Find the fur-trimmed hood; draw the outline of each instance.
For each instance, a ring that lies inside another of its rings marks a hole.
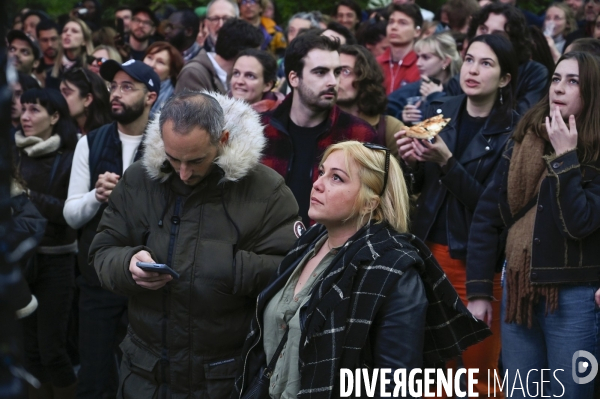
[[[242,100],[238,100],[215,92],[203,92],[217,99],[223,109],[225,120],[225,130],[229,131],[229,141],[222,149],[221,153],[214,161],[224,172],[223,180],[236,181],[244,177],[253,168],[258,165],[266,142],[259,116],[250,105]],[[166,172],[162,167],[167,159],[165,152],[159,124],[160,112],[157,112],[153,120],[146,129],[145,136],[143,141],[144,151],[142,162],[148,176],[152,179],[162,182],[166,181],[173,172]]]

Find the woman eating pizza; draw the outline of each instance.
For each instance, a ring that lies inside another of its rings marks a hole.
[[[436,135],[431,141],[408,137],[406,130],[396,133],[399,156],[403,160],[406,173],[410,178],[412,192],[419,195],[412,220],[412,232],[426,242],[458,293],[463,303],[467,304],[465,263],[467,255],[468,234],[473,214],[479,198],[492,178],[506,143],[518,120],[518,115],[513,109],[513,97],[515,90],[517,69],[516,56],[509,40],[499,35],[483,35],[475,38],[467,49],[465,59],[460,72],[460,82],[464,95],[442,98],[432,102],[425,117],[442,116],[450,121],[442,129],[443,123],[432,126],[427,120],[422,124]],[[463,352],[462,361],[465,368],[479,368],[479,383],[475,386],[480,397],[486,397],[488,391],[487,372],[496,369],[500,350],[499,321],[492,323],[493,335]],[[492,304],[497,308],[494,313],[498,318],[501,293],[498,283]]]

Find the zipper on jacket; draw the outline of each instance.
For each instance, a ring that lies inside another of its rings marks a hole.
[[[253,345],[249,349],[244,359],[244,363],[242,373],[242,381],[241,381],[239,397],[241,399],[243,391],[246,374],[246,368],[248,357],[252,351],[258,344],[262,335],[262,331],[261,326],[259,319],[258,312],[258,305],[261,295],[257,296],[257,304],[255,312],[255,316],[257,323],[259,332],[257,339]]]
[[[170,296],[170,290],[167,286],[163,287],[162,304],[163,315],[161,329],[161,338],[162,344],[160,365],[161,363],[161,374],[160,397],[167,399],[168,385],[169,387],[166,370],[170,362],[167,341],[168,319],[169,312],[168,311]],[[167,264],[173,268],[174,249],[179,230],[182,198],[177,195],[173,215],[171,218],[171,228],[167,259]]]

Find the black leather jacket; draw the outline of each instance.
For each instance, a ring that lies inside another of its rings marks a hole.
[[[466,259],[468,238],[472,217],[480,197],[492,178],[496,167],[506,144],[519,118],[515,111],[508,109],[503,110],[495,107],[480,132],[477,133],[458,159],[450,158],[445,174],[437,164],[429,162],[421,163],[413,173],[412,192],[420,193],[412,219],[412,233],[423,240],[428,237],[437,215],[444,203],[447,207],[447,238],[451,257],[458,259]],[[426,117],[441,114],[452,119],[439,135],[453,154],[456,147],[458,118],[461,111],[466,105],[466,94],[461,96],[447,97],[433,101]]]

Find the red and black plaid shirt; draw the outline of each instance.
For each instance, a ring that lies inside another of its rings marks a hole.
[[[291,161],[294,151],[292,141],[288,133],[289,118],[292,102],[292,93],[286,97],[277,109],[262,116],[262,122],[265,127],[264,133],[267,139],[267,146],[263,153],[262,163],[278,172],[285,178],[291,169]],[[330,112],[324,133],[320,135],[317,144],[316,156],[313,165],[312,177],[314,182],[318,177],[318,168],[321,157],[327,147],[338,142],[350,140],[356,140],[362,142],[377,142],[376,132],[368,123],[361,119],[342,111],[339,107],[334,106]]]

